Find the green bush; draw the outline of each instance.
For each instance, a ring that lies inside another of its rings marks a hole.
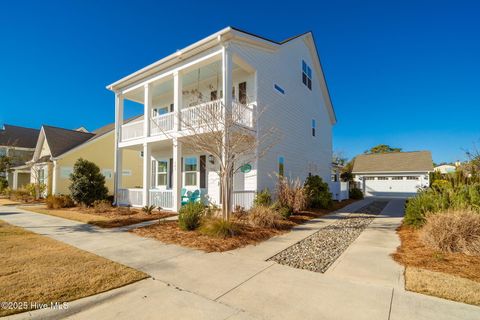
[[[25,185],[25,189],[32,197],[39,198],[43,195],[46,189],[46,185],[45,184],[37,183],[30,183]]]
[[[3,194],[6,188],[7,189],[8,187],[8,182],[4,177],[0,177],[0,193],[2,193]]]
[[[331,208],[333,204],[332,197],[327,183],[323,182],[322,178],[317,175],[313,176],[310,176],[306,179],[305,184],[305,189],[308,199],[309,206],[312,208],[320,208],[324,209]]]
[[[199,202],[190,202],[181,207],[179,211],[178,222],[179,226],[182,230],[189,231],[197,229],[200,225],[202,217],[204,216],[205,208],[203,204]]]
[[[72,182],[69,188],[73,199],[77,202],[88,206],[92,205],[95,200],[104,200],[108,195],[108,190],[105,184],[105,177],[101,174],[98,166],[95,163],[79,158],[74,166],[73,172],[70,176]]]
[[[230,220],[226,220],[218,218],[211,218],[203,220],[199,230],[202,234],[216,237],[225,238],[234,236],[240,233],[240,227],[235,223]]]
[[[358,188],[354,187],[349,192],[349,197],[356,200],[363,199],[364,196],[362,191]]]
[[[57,209],[73,207],[75,205],[73,200],[72,200],[70,196],[66,195],[51,195],[47,196],[46,201],[47,208],[52,209]]]
[[[157,206],[151,205],[147,206],[144,206],[142,209],[143,212],[149,215],[152,214],[156,207]]]
[[[427,214],[433,214],[451,209],[460,210],[464,210],[471,209],[480,213],[480,184],[478,183],[468,185],[466,184],[459,184],[455,185],[439,182],[443,180],[436,180],[432,187],[420,192],[415,197],[408,200],[406,204],[404,222],[408,225],[419,227],[425,223]]]
[[[288,219],[293,213],[293,209],[290,207],[284,206],[279,209],[278,208],[278,212],[283,218]]]
[[[268,206],[270,205],[272,200],[271,195],[268,189],[265,189],[260,192],[257,192],[257,193],[254,200],[254,206]]]

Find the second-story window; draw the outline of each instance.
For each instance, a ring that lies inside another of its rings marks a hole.
[[[303,84],[309,88],[311,91],[312,89],[312,71],[311,69],[303,59],[302,62],[302,80]]]
[[[314,136],[315,138],[316,134],[316,120],[314,119],[312,119],[311,127],[312,131],[312,136]]]

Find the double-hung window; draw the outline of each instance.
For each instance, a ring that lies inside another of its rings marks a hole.
[[[303,84],[309,88],[311,91],[312,89],[312,71],[311,69],[303,59],[302,62],[302,80]]]
[[[166,160],[161,160],[157,161],[157,186],[161,186],[166,187],[168,183],[168,161]]]
[[[185,186],[196,186],[197,184],[197,170],[198,166],[197,159],[196,157],[188,157],[184,159],[184,162]]]

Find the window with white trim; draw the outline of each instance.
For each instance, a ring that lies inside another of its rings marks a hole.
[[[157,162],[157,180],[156,185],[159,186],[163,186],[163,187],[167,186],[168,182],[168,161],[166,160],[160,160],[158,161]]]
[[[302,80],[303,84],[309,88],[311,91],[312,89],[312,71],[311,69],[303,59],[302,62]]]
[[[316,135],[316,120],[314,119],[312,119],[311,126],[312,132],[312,136],[315,137]]]
[[[184,164],[185,186],[196,186],[197,184],[197,170],[198,168],[197,157],[188,157],[184,159]]]

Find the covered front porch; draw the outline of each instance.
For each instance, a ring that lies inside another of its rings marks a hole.
[[[176,211],[184,204],[190,201],[198,201],[208,205],[221,205],[221,192],[219,172],[219,165],[211,155],[198,153],[184,145],[181,140],[189,137],[183,137],[143,144],[143,147],[130,145],[129,149],[138,151],[143,159],[143,186],[124,186],[120,180],[117,192],[117,205],[130,205],[136,207],[151,205],[167,210]],[[235,170],[233,184],[233,209],[239,206],[248,210],[252,205],[256,191],[256,165],[250,162],[248,173],[243,170]]]

